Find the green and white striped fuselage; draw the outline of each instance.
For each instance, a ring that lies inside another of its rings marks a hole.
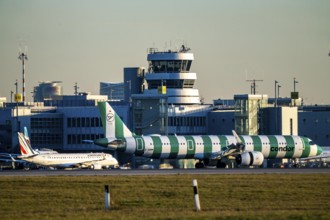
[[[199,159],[205,159],[209,158],[214,154],[225,151],[231,145],[235,145],[237,142],[234,136],[230,135],[222,135],[218,136],[214,135],[190,136],[176,136],[137,136],[121,138],[123,144],[117,145],[108,145],[108,147],[118,151],[145,157],[157,159],[188,159],[192,158]],[[305,137],[295,136],[264,135],[254,136],[244,136],[239,136],[245,146],[244,152],[261,152],[265,158],[304,158],[319,155],[322,151],[320,147],[312,143],[311,140]]]
[[[297,136],[289,136],[271,135],[267,136],[263,135],[255,136],[238,136],[234,130],[232,135],[212,135],[178,136],[174,135],[164,136],[157,135],[143,136],[138,136],[132,133],[126,126],[121,119],[107,102],[99,102],[98,106],[100,113],[105,134],[105,138],[94,140],[94,144],[126,153],[149,158],[160,159],[199,159],[199,162],[195,165],[198,169],[203,167],[202,163],[207,164],[216,162],[216,166],[220,168],[224,167],[228,160],[234,157],[238,165],[258,166],[262,164],[265,158],[305,158],[319,155],[323,150],[308,138]]]

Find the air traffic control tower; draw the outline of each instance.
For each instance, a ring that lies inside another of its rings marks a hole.
[[[194,57],[193,53],[188,52],[190,49],[182,45],[179,51],[175,51],[167,50],[169,51],[160,52],[154,48],[149,48],[149,53],[147,57],[149,64],[148,71],[146,75],[145,79],[147,83],[148,87],[144,92],[145,95],[151,95],[166,94],[168,98],[167,102],[171,105],[171,104],[176,105],[177,104],[182,105],[200,104],[200,100],[199,93],[198,89],[193,88],[195,81],[197,78],[196,73],[189,72]]]
[[[190,71],[191,66],[194,59],[194,55],[187,46],[182,45],[179,50],[173,50],[159,51],[154,48],[150,48],[147,55],[148,67],[144,77],[144,89],[142,93],[132,95],[133,105],[133,128],[135,133],[140,134],[166,134],[170,133],[183,134],[205,133],[205,128],[204,124],[207,111],[205,106],[201,105],[199,94],[199,90],[193,87],[197,78],[197,74]]]

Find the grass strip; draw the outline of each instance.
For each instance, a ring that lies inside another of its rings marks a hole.
[[[145,176],[66,176],[32,177],[0,177],[0,213],[1,219],[132,219],[198,219],[202,218],[215,219],[330,219],[330,174],[265,174],[261,175],[189,175]],[[200,201],[202,212],[195,212],[192,179],[198,179]],[[110,185],[111,203],[111,210],[105,210],[104,197],[104,185]]]

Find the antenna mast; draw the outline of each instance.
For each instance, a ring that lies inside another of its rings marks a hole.
[[[78,90],[79,88],[77,82],[75,82],[74,90],[74,94],[77,95],[78,95]]]
[[[252,82],[251,85],[251,94],[256,94],[256,82],[261,82],[264,80],[260,80],[254,79],[252,80],[245,80],[248,82]]]
[[[26,100],[25,84],[25,60],[28,60],[27,54],[23,52],[21,54],[21,51],[18,58],[22,61],[22,89],[23,97],[22,101],[25,102]]]

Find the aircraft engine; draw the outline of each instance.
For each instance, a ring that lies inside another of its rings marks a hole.
[[[252,151],[254,152],[247,152],[240,154],[236,156],[236,162],[238,165],[251,166],[257,166],[262,165],[263,161],[264,161],[264,157],[262,153],[260,152]]]
[[[102,169],[102,165],[98,163],[94,163],[91,165],[91,169],[97,170]]]

